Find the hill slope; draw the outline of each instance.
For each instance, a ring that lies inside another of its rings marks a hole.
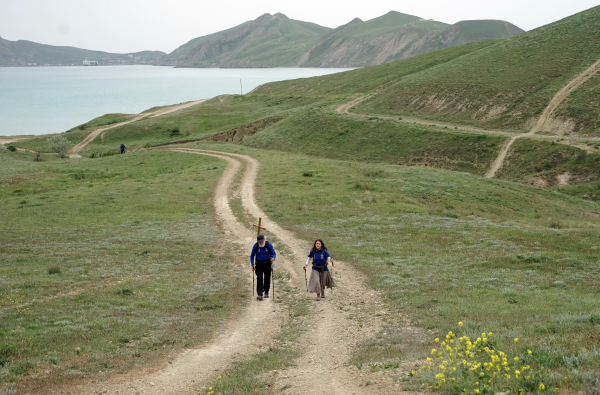
[[[119,54],[89,50],[65,46],[55,46],[37,43],[23,40],[13,41],[6,40],[0,37],[0,66],[26,66],[31,64],[40,65],[81,65],[85,57],[92,61],[98,61],[100,65],[117,64],[151,64],[161,57],[167,55],[162,51],[145,51],[133,53]]]
[[[365,22],[357,18],[335,29],[326,28],[310,23],[292,20],[281,14],[265,14],[258,18],[230,29],[194,39],[178,48],[172,53],[158,60],[155,64],[192,67],[360,67],[385,63],[394,60],[406,58],[441,48],[494,38],[509,38],[524,31],[509,23],[502,21],[464,21],[453,25],[432,21],[426,21],[419,17],[392,11],[382,16]]]
[[[356,111],[384,114],[401,114],[414,113],[422,116],[515,129],[531,129],[553,96],[572,79],[600,59],[600,30],[592,27],[600,25],[600,6],[518,36],[438,66],[410,76],[377,94],[371,100],[360,105]],[[566,101],[553,113],[553,120],[545,124],[541,131],[562,134],[569,132],[586,130],[592,133],[600,133],[600,114],[598,110],[598,77],[596,76],[567,97]]]
[[[311,23],[293,20],[280,13],[274,15],[264,14],[255,20],[243,24],[231,29],[193,40],[156,62],[157,65],[184,65],[190,67],[259,67],[294,66],[296,57],[302,52],[304,47],[314,45],[320,37],[331,29]]]

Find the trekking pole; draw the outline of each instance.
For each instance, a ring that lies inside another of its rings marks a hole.
[[[308,292],[307,280],[306,267],[303,268],[305,275],[305,283],[307,291]]]
[[[253,293],[253,298],[254,296],[255,280],[254,277],[255,277],[255,273],[253,269],[252,271],[252,275],[253,283],[252,289]]]
[[[271,262],[271,272],[273,280],[273,300],[275,300],[275,279],[273,266],[273,262]]]
[[[332,259],[331,261],[331,265],[332,265],[330,273],[331,289],[331,297],[333,300],[333,288],[334,284],[333,275],[333,268],[334,264]]]

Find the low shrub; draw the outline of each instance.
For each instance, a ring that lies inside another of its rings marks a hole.
[[[16,147],[12,145],[8,145],[6,148],[11,152],[13,152],[17,151],[17,148]]]
[[[117,152],[115,151],[97,151],[92,153],[88,156],[91,158],[98,158],[110,156],[117,154]]]
[[[55,274],[59,274],[61,273],[61,269],[57,266],[53,266],[53,267],[48,268],[48,271],[47,269],[49,275]]]

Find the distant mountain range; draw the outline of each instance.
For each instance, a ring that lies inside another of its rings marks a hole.
[[[146,64],[152,64],[158,59],[166,55],[166,53],[159,51],[145,51],[133,53],[119,54],[75,48],[75,47],[45,45],[25,40],[13,41],[6,40],[0,37],[0,66],[69,65],[82,65],[85,58],[91,61],[97,61],[99,65]]]
[[[265,14],[256,19],[223,31],[196,38],[181,46],[168,55],[156,60],[155,65],[188,67],[358,67],[380,64],[413,56],[434,50],[481,40],[508,38],[523,33],[522,29],[508,22],[495,20],[462,21],[452,25],[392,11],[382,16],[364,22],[357,18],[335,29],[320,26],[316,24],[294,20],[282,14]]]
[[[358,67],[381,64],[418,55],[434,50],[476,41],[510,38],[525,31],[508,22],[497,20],[462,21],[452,25],[392,11],[382,16],[366,21],[356,18],[348,23],[334,29],[307,22],[293,20],[280,13],[273,15],[267,13],[256,19],[222,31],[196,38],[181,46],[168,55],[159,51],[147,51],[125,54],[118,54],[67,47],[52,46],[22,40],[10,41],[0,38],[0,66],[55,65],[81,65],[85,57],[102,65],[127,64],[150,64],[163,66],[194,67],[249,68],[258,67]]]

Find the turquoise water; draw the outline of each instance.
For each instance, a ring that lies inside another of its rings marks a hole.
[[[138,113],[152,107],[214,97],[221,94],[239,94],[241,78],[243,93],[249,92],[257,86],[269,82],[329,74],[349,70],[344,69],[275,68],[271,69],[177,69],[169,67],[137,66],[114,66],[80,67],[0,67],[0,136],[33,135],[59,133],[107,113]]]

